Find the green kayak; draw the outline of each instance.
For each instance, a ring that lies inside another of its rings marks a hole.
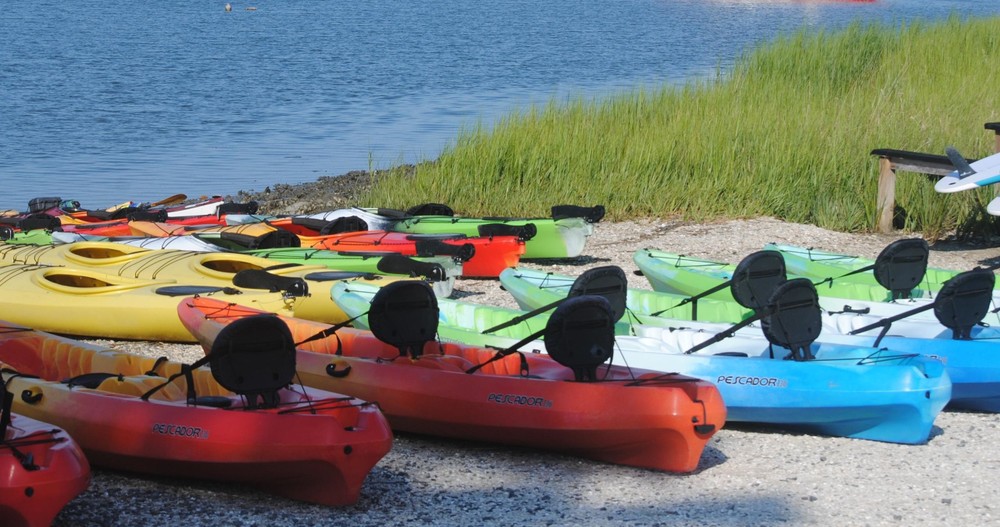
[[[523,227],[529,225],[534,226],[534,235],[526,239],[525,252],[522,258],[528,259],[577,257],[582,254],[587,240],[593,233],[594,224],[604,216],[604,208],[600,206],[588,208],[565,206],[552,207],[552,216],[547,218],[484,217],[478,218],[443,215],[417,215],[402,217],[392,225],[391,230],[411,233],[432,234],[456,233],[471,236],[489,235],[490,229]]]
[[[9,244],[34,245],[50,245],[52,242],[51,231],[44,229],[35,229],[23,232],[4,229],[0,234],[0,239]]]
[[[894,248],[904,246],[913,246],[917,255],[926,244],[922,239],[903,239],[888,245],[876,259],[871,259],[785,244],[770,243],[764,248],[780,252],[783,256],[789,273],[809,278],[815,282],[832,283],[841,288],[853,287],[855,292],[873,291],[883,293],[886,289],[879,280],[880,266],[890,265],[889,260],[895,256]],[[933,297],[945,282],[957,275],[962,271],[924,266],[924,275],[910,292],[912,297]],[[994,288],[1000,288],[1000,281]]]
[[[536,335],[544,329],[554,308],[538,314],[531,314],[522,310],[442,298],[438,297],[439,318],[438,338],[445,341],[466,343],[478,346],[509,347],[532,335]],[[343,283],[333,285],[331,295],[335,303],[342,308],[352,321],[354,327],[369,329],[366,315],[372,299],[381,287],[376,285]],[[633,332],[629,323],[619,322],[614,326],[617,335],[629,335]],[[665,325],[668,321],[661,319],[658,325]]]
[[[651,317],[677,320],[736,323],[749,317],[754,313],[731,299],[705,298],[692,302],[688,295],[633,288],[628,288],[624,304],[626,321],[631,320],[648,325]],[[576,282],[576,277],[518,267],[506,269],[499,276],[502,287],[512,295],[520,307],[525,310],[536,309],[566,297]],[[620,269],[612,267],[592,269],[588,272],[602,273]]]

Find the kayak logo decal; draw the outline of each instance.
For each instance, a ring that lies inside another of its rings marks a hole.
[[[160,423],[154,423],[152,426],[152,432],[157,434],[171,436],[198,439],[206,439],[210,436],[208,430],[198,427]]]
[[[517,394],[504,394],[492,393],[488,395],[488,401],[499,404],[525,406],[545,408],[552,408],[553,402],[542,397],[536,397]]]
[[[788,388],[788,381],[785,379],[769,377],[746,376],[720,375],[716,382],[717,384],[744,385],[765,387],[784,388]]]

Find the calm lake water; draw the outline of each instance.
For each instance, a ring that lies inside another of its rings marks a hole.
[[[686,82],[728,66],[743,50],[800,28],[838,28],[857,20],[891,23],[1000,14],[1000,2],[993,0],[877,0],[869,3],[747,0],[578,0],[567,2],[438,0],[429,2],[369,1],[231,0],[232,12],[224,11],[225,0],[133,2],[106,0],[79,2],[35,0],[4,2],[0,17],[0,208],[26,209],[29,198],[46,195],[77,199],[90,208],[131,200],[151,201],[180,192],[193,196],[262,189],[277,182],[299,183],[352,170],[434,158],[462,127],[491,122],[512,110],[555,99],[601,96],[636,87]]]

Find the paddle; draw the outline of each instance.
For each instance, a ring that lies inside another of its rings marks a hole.
[[[171,205],[183,202],[187,199],[187,195],[179,193],[157,201],[153,202],[148,205],[151,207],[162,206],[167,205]]]

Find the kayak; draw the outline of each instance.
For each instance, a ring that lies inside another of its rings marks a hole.
[[[587,238],[593,234],[593,225],[603,218],[605,211],[604,207],[554,206],[550,217],[517,218],[513,217],[466,217],[456,216],[451,208],[445,205],[431,203],[413,207],[406,211],[383,208],[353,207],[283,219],[289,221],[303,218],[327,222],[350,218],[360,221],[364,230],[387,230],[420,234],[463,234],[470,237],[480,236],[497,229],[507,230],[525,228],[530,228],[532,236],[526,236],[525,258],[566,258],[579,256],[583,251]]]
[[[498,356],[497,350],[432,340],[438,318],[433,309],[434,297],[421,282],[404,282],[382,289],[385,294],[373,332],[283,317],[298,344],[298,373],[304,384],[345,393],[377,402],[394,430],[542,449],[607,462],[673,472],[689,472],[696,469],[707,441],[723,426],[727,410],[714,385],[685,376],[606,365],[612,345],[610,334],[604,335],[608,313],[599,306],[604,300],[593,296],[564,308],[557,323],[550,324],[549,341],[565,344],[560,362],[547,355],[515,353]],[[260,311],[196,296],[181,303],[177,313],[207,350],[226,325],[245,319],[258,320]],[[585,345],[589,354],[578,364],[566,357]],[[582,317],[587,328],[575,331]]]
[[[943,362],[952,382],[952,393],[948,408],[993,412],[1000,411],[1000,355],[994,349],[1000,336],[1000,329],[981,325],[982,316],[989,309],[993,279],[992,273],[979,269],[961,274],[933,301],[926,299],[915,304],[875,303],[869,308],[846,310],[837,307],[832,311],[823,303],[832,300],[817,296],[817,302],[822,309],[817,325],[820,332],[815,339],[817,350],[838,346],[884,350],[898,355],[921,354]],[[624,273],[620,268],[605,267],[588,270],[578,277],[549,277],[543,292],[534,284],[543,283],[539,274],[501,276],[501,282],[526,309],[536,309],[573,292],[601,291],[611,299],[614,295],[632,297],[637,290],[628,289]],[[705,335],[725,333],[741,339],[749,338],[764,342],[763,321],[754,321],[740,328],[746,321],[714,323],[654,315],[640,305],[626,306],[627,300],[620,297],[617,302],[623,315],[618,325],[620,334],[647,336],[659,339],[682,329],[696,330]],[[700,285],[726,291],[731,303],[755,312],[766,305],[754,302],[754,296],[767,300],[777,286],[787,281],[782,268],[776,272],[767,266],[781,261],[781,255],[771,251],[760,251],[757,256],[748,257],[724,276]],[[640,250],[635,253],[647,279],[663,279],[644,259],[655,251]],[[709,265],[675,267],[670,270],[715,275]],[[676,303],[677,297],[668,293],[646,293],[666,295]],[[345,313],[352,317],[356,314],[345,306]],[[733,297],[732,291],[739,293],[740,301]],[[705,298],[696,303],[721,299]],[[733,283],[726,286],[725,281],[734,278]],[[691,278],[704,280],[706,276],[696,276]],[[622,331],[622,323],[630,324]],[[345,304],[337,297],[338,305]]]
[[[177,304],[186,296],[194,295],[213,296],[266,311],[279,312],[290,315],[305,314],[333,323],[343,322],[345,316],[332,301],[327,301],[334,309],[322,309],[324,303],[312,302],[305,307],[299,281],[292,279],[288,288],[299,291],[240,288],[231,286],[187,284],[168,279],[138,279],[74,268],[18,264],[0,266],[0,319],[54,333],[103,338],[194,342],[193,338],[176,316]]]
[[[626,294],[625,306],[629,314],[648,315],[654,314],[666,318],[682,320],[735,323],[753,316],[753,311],[730,300],[707,298],[691,303],[688,295],[661,292],[629,287]],[[567,296],[576,280],[576,277],[521,267],[507,269],[500,274],[499,279],[502,288],[510,293],[521,309],[529,311],[551,304]]]
[[[463,274],[461,260],[445,256],[417,257],[412,258],[389,252],[352,253],[293,247],[249,250],[230,250],[201,239],[196,235],[156,237],[107,237],[58,232],[54,232],[51,237],[54,244],[65,244],[83,242],[110,242],[154,250],[169,249],[198,252],[234,252],[284,263],[306,266],[322,266],[335,271],[377,274],[411,278],[421,278],[430,281],[436,294],[442,298],[452,295],[455,279]],[[271,266],[280,266],[279,262]]]
[[[88,488],[91,476],[90,466],[78,444],[62,429],[26,416],[11,412],[8,405],[13,402],[14,394],[8,391],[4,382],[0,379],[0,467],[0,517],[6,527],[48,527],[66,504]]]
[[[393,252],[407,256],[452,256],[463,261],[463,276],[495,278],[503,269],[518,264],[525,249],[525,241],[514,235],[504,235],[468,237],[460,234],[436,235],[419,235],[382,231],[356,231],[322,234],[296,224],[296,229],[290,230],[263,223],[180,231],[171,228],[171,234],[196,234],[201,238],[234,250],[294,247],[322,249],[338,252]],[[151,235],[163,231],[162,225],[136,225]]]
[[[811,361],[784,360],[790,349],[771,346],[757,327],[758,338],[741,332],[689,355],[684,352],[714,335],[709,330],[681,328],[674,320],[674,327],[618,324],[635,334],[621,332],[615,339],[615,347],[624,365],[703,378],[716,383],[727,406],[727,421],[775,425],[817,434],[910,444],[927,442],[933,423],[954,389],[940,362],[909,350],[902,351],[889,346],[878,348],[849,344],[813,343]],[[526,311],[445,299],[438,301],[439,317],[438,335],[441,340],[503,349],[514,345],[524,352],[545,352],[544,340],[530,338],[545,328],[551,312],[525,317]],[[367,327],[367,313],[378,287],[362,284],[339,284],[333,289],[337,302],[352,319],[355,327]],[[1000,380],[998,364],[994,362],[994,380]],[[1000,395],[1000,386],[994,382],[993,397]],[[719,333],[728,329],[727,325],[717,323]],[[970,390],[983,390],[983,385],[970,386]],[[517,324],[501,327],[514,319]]]
[[[736,268],[734,264],[678,255],[654,249],[641,249],[632,254],[632,260],[655,291],[691,305],[695,297],[698,304],[708,301],[734,302],[730,288],[718,287],[731,278]],[[829,294],[831,288],[827,282],[816,284],[820,304],[828,314],[868,315],[869,319],[851,319],[847,322],[841,321],[836,324],[850,324],[856,329],[873,321],[896,316],[920,307],[928,308],[933,305],[933,298],[925,297],[891,299],[891,292],[879,285],[873,286],[865,284],[859,289],[848,283],[837,291],[844,294],[881,290],[876,299],[870,294],[857,294],[853,297],[840,297]],[[907,318],[912,322],[925,322],[934,324],[935,331],[943,331],[929,309]],[[781,261],[781,278],[801,276],[784,268],[786,254],[773,251]],[[987,312],[981,321],[991,325],[1000,324],[1000,314]],[[722,322],[736,322],[734,319]]]
[[[2,375],[14,397],[14,411],[62,427],[77,441],[95,467],[163,476],[195,478],[246,483],[287,498],[327,505],[348,505],[357,502],[363,481],[374,466],[391,448],[392,434],[377,406],[348,396],[305,388],[291,382],[295,374],[295,351],[286,331],[258,331],[254,328],[236,327],[220,338],[220,347],[211,351],[205,368],[135,355],[7,324],[0,334],[0,361],[3,365]]]
[[[546,218],[489,217],[475,218],[446,215],[416,215],[401,218],[392,226],[392,230],[409,233],[430,234],[458,233],[475,236],[488,226],[518,227],[533,224],[535,235],[527,240],[523,258],[530,259],[553,258],[572,258],[582,254],[587,240],[593,233],[594,224],[604,216],[604,209],[601,205],[592,208],[572,207],[572,212],[564,213],[564,207],[553,207],[553,216]]]
[[[459,277],[464,276],[463,263],[460,259],[447,256],[404,256],[398,253],[374,251],[364,252],[332,251],[324,249],[302,248],[283,248],[261,249],[242,251],[246,255],[297,265],[321,265],[333,270],[351,272],[381,274],[389,276],[412,278],[421,278],[430,282],[438,298],[446,298],[452,295],[455,280]]]
[[[302,288],[294,302],[297,316],[335,323],[345,318],[330,297],[329,291],[333,282],[343,279],[360,280],[392,280],[385,276],[330,271],[326,266],[314,265],[276,264],[273,260],[232,252],[217,252],[211,253],[164,249],[156,250],[108,242],[80,242],[70,244],[41,246],[32,246],[0,244],[0,271],[5,264],[64,266],[137,280],[167,280],[183,284],[219,287],[235,287],[267,290],[288,287]]]
[[[846,284],[854,285],[864,293],[865,287],[885,289],[879,281],[877,269],[889,264],[882,262],[887,258],[885,249],[879,259],[872,259],[786,244],[772,244],[767,245],[764,249],[777,251],[782,254],[790,273],[809,278],[815,281],[832,281],[842,287]],[[932,298],[941,289],[942,285],[962,271],[931,267],[925,267],[924,273],[915,287],[911,290],[912,296]],[[926,246],[922,239],[902,241]],[[1000,288],[1000,282],[993,287]],[[856,298],[855,294],[846,298]]]
[[[44,244],[67,244],[79,242],[110,242],[124,244],[150,249],[171,249],[201,252],[218,252],[227,250],[219,246],[203,240],[195,236],[174,236],[158,237],[136,236],[107,236],[72,232],[56,231],[48,235],[49,241]]]

